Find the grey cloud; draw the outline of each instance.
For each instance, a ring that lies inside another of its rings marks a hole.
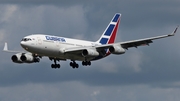
[[[157,88],[153,88],[153,89],[145,85],[122,86],[114,87],[113,86],[109,87],[90,87],[81,83],[77,82],[65,82],[63,83],[58,83],[49,85],[47,84],[41,85],[43,84],[31,84],[31,83],[21,86],[16,86],[8,88],[0,88],[1,100],[6,101],[12,100],[17,101],[21,100],[30,101],[40,101],[59,100],[67,100],[71,101],[78,100],[97,101],[104,101],[115,100],[134,101],[141,101],[145,100],[149,101],[154,100],[170,101],[171,100],[176,101],[180,100],[178,99],[179,93],[179,89],[175,88],[167,89]],[[164,95],[168,95],[169,96],[164,96]]]

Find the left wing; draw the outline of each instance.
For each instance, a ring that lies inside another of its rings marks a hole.
[[[124,48],[127,49],[133,47],[138,47],[139,46],[150,45],[148,44],[153,43],[153,40],[164,38],[172,36],[174,36],[177,31],[179,26],[177,26],[173,32],[171,34],[159,36],[147,38],[135,40],[130,41],[120,42],[112,44],[107,44],[95,47],[98,49],[102,49],[106,48],[104,49],[111,47],[113,45],[119,45]]]
[[[153,43],[153,40],[164,38],[172,36],[174,36],[177,31],[179,26],[176,27],[176,28],[171,34],[159,36],[147,38],[136,40],[128,41],[124,42],[120,42],[116,43],[108,44],[93,46],[82,47],[70,48],[64,50],[65,53],[80,53],[84,50],[89,48],[94,49],[98,51],[99,51],[110,48],[111,47],[114,45],[119,45],[123,48],[128,49],[128,48],[141,46],[148,45],[151,43]]]
[[[176,28],[171,34],[159,36],[148,38],[136,40],[131,41],[121,42],[119,43],[123,48],[128,49],[128,48],[141,46],[148,45],[151,43],[153,43],[152,39],[153,40],[169,37],[172,36],[174,36],[177,31],[177,30],[179,26],[176,27]]]

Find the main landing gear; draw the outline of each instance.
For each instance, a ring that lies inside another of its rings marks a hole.
[[[89,65],[90,67],[91,63],[90,61],[83,61],[82,64],[84,66],[88,66]]]
[[[71,61],[73,62],[70,62],[70,65],[73,69],[78,68],[79,68],[79,66],[75,61]],[[83,61],[82,64],[84,66],[90,66],[91,64],[91,62],[89,61]]]
[[[54,64],[51,65],[51,68],[56,68],[54,69],[59,68],[60,68],[60,64],[57,64],[57,60],[55,58],[54,60]]]
[[[78,68],[79,68],[79,65],[74,61],[69,63],[71,64],[70,65],[73,69]]]
[[[60,60],[53,58],[48,58],[52,61],[53,59],[54,63],[55,64],[51,64],[51,68],[57,69],[55,68],[60,68],[62,66],[60,64],[56,64],[58,63],[56,62]],[[79,68],[79,66],[73,59],[71,63],[70,61],[70,65],[73,69],[78,68]],[[90,66],[91,65],[91,61],[82,61],[82,65],[85,66]]]

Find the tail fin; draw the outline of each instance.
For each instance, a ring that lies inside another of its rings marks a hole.
[[[117,13],[116,13],[113,18],[109,24],[100,38],[97,42],[97,43],[106,44],[110,44],[115,42],[113,41],[115,41],[118,28],[120,21],[121,14]]]

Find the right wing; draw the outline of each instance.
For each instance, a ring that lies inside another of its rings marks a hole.
[[[7,52],[16,53],[25,53],[22,51],[16,51],[8,50],[8,45],[6,41],[3,49],[3,51]]]

